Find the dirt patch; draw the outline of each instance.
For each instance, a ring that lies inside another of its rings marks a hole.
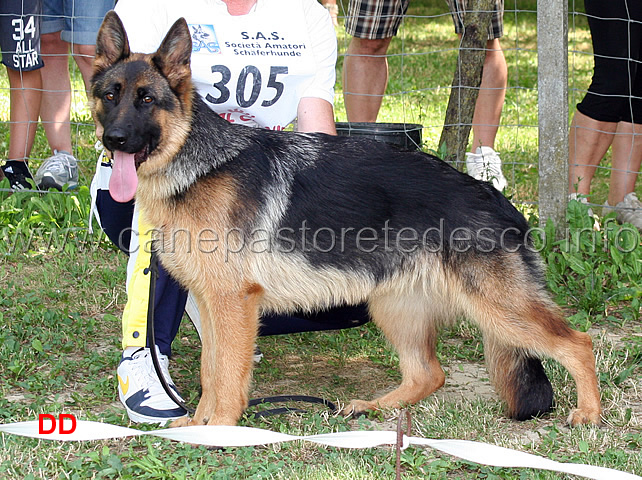
[[[473,363],[454,363],[443,367],[446,374],[446,381],[444,386],[434,394],[436,397],[446,401],[454,401],[461,398],[474,398],[496,400],[499,398],[496,394],[490,382],[487,370],[484,365]]]
[[[253,396],[260,396],[290,394],[312,395],[324,397],[332,401],[346,402],[356,397],[361,398],[374,398],[397,387],[401,378],[394,372],[374,364],[367,359],[351,359],[339,364],[334,360],[324,356],[304,357],[297,355],[286,355],[278,359],[264,358],[263,362],[270,365],[259,364],[254,374],[254,381]]]
[[[371,399],[382,395],[398,387],[402,378],[399,372],[374,363],[370,360],[361,358],[348,360],[344,365],[335,365],[325,357],[304,358],[297,355],[287,355],[277,360],[268,358],[263,361],[271,363],[269,369],[278,369],[279,374],[269,380],[263,372],[269,367],[259,365],[254,378],[253,396],[261,396],[285,394],[327,395],[331,401],[337,400],[344,402],[357,398]],[[498,399],[490,382],[486,368],[482,364],[458,362],[443,366],[446,376],[446,384],[434,394],[439,400],[454,401],[463,398]]]

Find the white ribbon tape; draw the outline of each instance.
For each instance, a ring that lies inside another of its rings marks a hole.
[[[193,444],[223,447],[256,446],[297,440],[303,440],[327,446],[356,449],[397,444],[397,433],[392,431],[353,431],[303,436],[290,435],[256,428],[233,426],[193,426],[155,430],[146,432],[124,427],[103,423],[77,420],[74,432],[66,434],[55,433],[47,434],[39,433],[39,421],[31,421],[0,425],[0,432],[41,439],[64,441],[79,441],[100,440],[149,435]],[[498,467],[525,468],[543,469],[577,475],[598,480],[642,480],[640,476],[607,468],[583,464],[563,463],[526,453],[506,448],[473,441],[457,440],[438,440],[404,436],[404,447],[411,445],[426,446],[471,462]]]

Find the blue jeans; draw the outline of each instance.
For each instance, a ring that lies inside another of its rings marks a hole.
[[[43,15],[41,29],[42,34],[52,33],[60,31],[62,40],[72,44],[95,45],[97,33],[106,13],[114,7],[116,0],[43,0]]]

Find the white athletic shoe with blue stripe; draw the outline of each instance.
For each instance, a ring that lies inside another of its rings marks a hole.
[[[150,348],[141,348],[129,356],[123,356],[117,370],[119,397],[126,410],[131,421],[137,423],[149,423],[162,425],[187,415],[186,411],[175,403],[167,394],[163,388],[154,368]],[[167,382],[179,398],[182,400],[172,380],[168,370],[169,360],[167,356],[160,353],[156,347],[162,373]]]

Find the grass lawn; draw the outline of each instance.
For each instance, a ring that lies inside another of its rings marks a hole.
[[[88,185],[97,155],[90,117],[80,101],[73,115],[76,154],[83,160],[82,188],[72,194],[9,194],[0,190],[0,424],[37,419],[40,413],[72,413],[81,419],[129,426],[127,416],[118,399],[115,374],[120,355],[120,318],[126,299],[124,287],[126,260],[99,232],[87,232],[89,207]],[[642,474],[642,332],[639,301],[642,294],[642,247],[637,232],[601,218],[598,232],[580,205],[574,202],[569,208],[567,240],[542,244],[542,253],[548,265],[548,285],[573,327],[593,335],[606,426],[567,428],[564,420],[576,401],[575,387],[566,371],[552,361],[544,364],[556,394],[555,412],[540,419],[520,423],[507,419],[487,377],[479,331],[467,322],[442,332],[437,350],[447,375],[445,388],[410,409],[414,436],[475,440],[512,448],[562,462],[587,463]],[[50,442],[0,434],[0,479],[79,479],[94,478],[153,479],[258,478],[283,479],[392,479],[395,474],[395,447],[345,450],[302,442],[216,450],[151,437],[74,443]],[[398,358],[373,325],[348,330],[259,338],[264,358],[255,369],[251,397],[284,394],[314,395],[342,404],[355,397],[370,398],[399,384]],[[413,0],[403,31],[391,47],[389,95],[385,98],[380,121],[423,123],[425,149],[436,149],[452,76],[457,43],[442,0]],[[535,1],[517,1],[520,12],[507,12],[504,46],[509,65],[509,87],[498,142],[509,180],[509,197],[520,206],[537,200],[537,77]],[[543,471],[484,467],[422,447],[409,447],[400,457],[403,479],[553,479],[574,477]],[[299,435],[355,430],[394,429],[400,412],[390,409],[359,420],[335,416],[322,406],[304,406],[306,412],[256,419],[250,410],[240,424]],[[171,373],[189,404],[195,406],[199,396],[200,341],[191,323],[184,321],[175,342]],[[584,18],[576,17],[570,34],[572,106],[591,78],[590,41]],[[8,138],[5,89],[0,102],[0,152],[6,153]],[[32,165],[49,156],[44,135],[39,132]],[[596,178],[596,201],[605,199],[608,169]],[[338,82],[336,108],[338,122],[346,120]],[[348,42],[338,28],[340,52]],[[523,209],[537,226],[530,208]]]

